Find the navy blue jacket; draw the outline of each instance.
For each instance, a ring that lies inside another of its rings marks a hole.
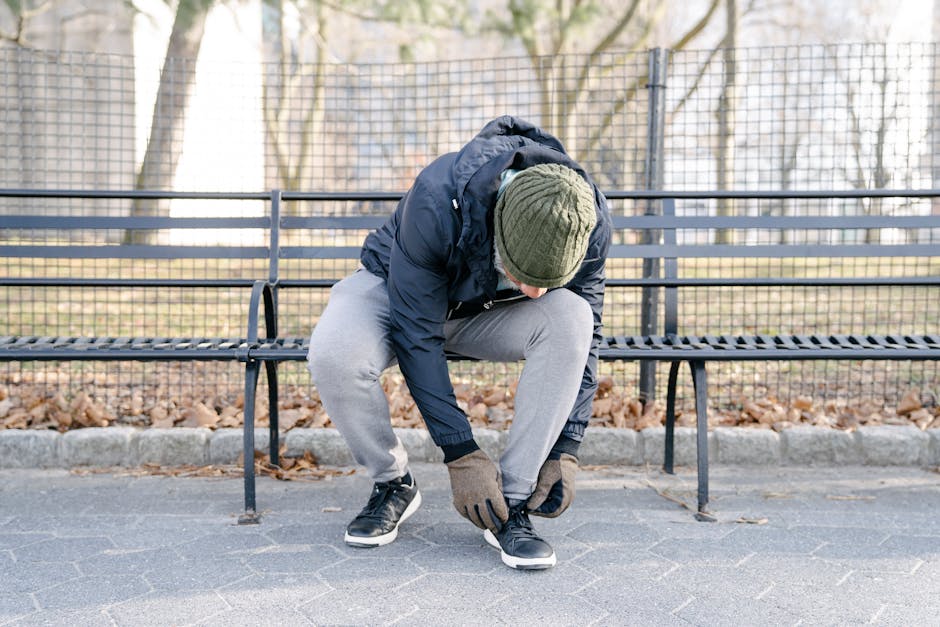
[[[505,115],[488,123],[479,134],[458,152],[443,155],[423,169],[388,221],[365,239],[361,257],[364,268],[387,281],[391,313],[393,347],[402,372],[434,442],[439,446],[459,444],[473,439],[467,416],[457,405],[444,354],[444,324],[447,319],[475,314],[499,301],[497,289],[498,276],[493,263],[493,215],[501,174],[507,167],[519,170],[542,163],[558,163],[573,168],[591,184],[595,193],[597,220],[582,267],[566,288],[583,297],[593,307],[594,339],[579,393],[562,435],[580,441],[588,422],[597,385],[597,350],[600,343],[606,259],[612,231],[606,199],[584,170],[568,156],[558,139],[525,121]]]

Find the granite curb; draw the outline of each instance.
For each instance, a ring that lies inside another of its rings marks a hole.
[[[68,431],[0,430],[0,468],[51,468],[133,466],[150,463],[166,466],[236,463],[242,450],[242,430],[233,429],[213,431],[204,428],[140,429],[125,426]],[[940,429],[920,430],[912,426],[871,426],[849,432],[806,426],[779,431],[734,427],[717,428],[708,433],[709,463],[749,466],[826,466],[856,464],[875,466],[940,466]],[[614,465],[627,466],[660,465],[663,460],[664,427],[656,427],[639,431],[609,428],[589,428],[579,455],[582,465]],[[354,465],[354,460],[336,429],[294,429],[281,436],[287,456],[300,456],[309,450],[321,464],[336,466]],[[395,429],[413,461],[419,462],[442,461],[442,454],[424,429]],[[676,428],[675,450],[677,466],[696,464],[696,432],[692,427]],[[505,445],[506,432],[487,429],[474,429],[476,440],[489,455],[496,457]],[[257,429],[255,440],[256,450],[265,452],[270,438],[266,429]]]

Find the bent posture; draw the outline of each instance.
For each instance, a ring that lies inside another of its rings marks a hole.
[[[604,289],[604,266],[610,242],[610,217],[605,197],[555,137],[524,121],[506,115],[491,122],[458,152],[441,155],[421,172],[388,221],[364,240],[360,270],[336,284],[310,341],[309,368],[325,408],[354,455],[375,482],[366,507],[347,527],[345,541],[352,546],[375,547],[395,540],[400,524],[418,510],[421,500],[404,448],[391,427],[388,403],[379,380],[383,371],[397,362],[434,442],[444,450],[456,511],[484,531],[486,542],[500,549],[503,562],[516,569],[550,568],[556,560],[553,548],[534,531],[529,515],[555,517],[572,504],[578,448],[590,415],[594,395]],[[525,361],[515,399],[514,416],[504,452],[496,465],[476,444],[466,415],[457,404],[447,367],[445,350],[488,361]]]

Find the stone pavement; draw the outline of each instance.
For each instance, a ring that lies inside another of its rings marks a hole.
[[[81,476],[62,470],[13,469],[0,471],[0,625],[491,625],[504,624],[591,625],[764,625],[829,624],[938,625],[940,614],[940,473],[913,467],[830,466],[821,468],[714,466],[711,475],[713,523],[698,523],[677,501],[694,503],[695,475],[688,467],[670,477],[651,467],[600,467],[581,471],[575,505],[558,520],[535,519],[537,527],[556,548],[560,563],[549,571],[519,572],[505,567],[477,530],[452,511],[445,466],[420,462],[412,466],[425,501],[394,544],[376,549],[353,549],[342,544],[343,527],[364,503],[371,484],[362,472],[315,483],[258,481],[258,500],[265,517],[259,526],[237,526],[242,480],[96,474]]]

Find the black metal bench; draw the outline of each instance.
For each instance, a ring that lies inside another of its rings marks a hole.
[[[792,217],[758,216],[711,217],[675,215],[676,199],[743,198],[795,198],[936,197],[940,192],[886,192],[728,193],[607,192],[612,200],[661,201],[661,214],[614,217],[616,233],[642,233],[638,243],[614,243],[609,258],[653,260],[652,271],[638,278],[625,278],[608,272],[610,290],[636,290],[663,295],[661,331],[649,324],[642,336],[610,335],[604,339],[599,358],[606,361],[670,362],[666,402],[665,471],[673,472],[677,380],[682,361],[691,364],[697,436],[698,518],[708,521],[707,368],[708,361],[785,360],[940,360],[940,329],[924,329],[916,335],[822,334],[680,334],[679,290],[706,287],[863,287],[908,285],[940,293],[940,277],[935,275],[807,278],[748,277],[744,278],[683,278],[678,273],[680,260],[704,257],[851,257],[912,256],[940,258],[940,243],[935,235],[929,243],[899,246],[876,244],[741,245],[685,242],[678,233],[706,229],[773,230],[801,228],[827,230],[874,228],[940,229],[940,216]],[[269,211],[263,216],[239,218],[176,218],[15,215],[0,216],[0,228],[22,230],[114,229],[131,230],[211,228],[260,229],[268,233],[264,245],[203,247],[127,244],[83,247],[16,244],[0,246],[0,257],[36,256],[66,259],[80,256],[117,258],[195,256],[204,258],[261,260],[267,268],[263,276],[214,279],[0,277],[0,287],[96,287],[115,289],[134,287],[251,289],[245,334],[239,337],[66,337],[0,336],[0,361],[83,361],[87,360],[192,361],[239,361],[245,364],[244,409],[244,523],[257,522],[254,464],[254,407],[262,363],[268,380],[270,462],[278,464],[278,363],[306,360],[307,337],[278,337],[279,294],[287,290],[323,290],[333,285],[341,276],[301,279],[285,278],[279,268],[282,260],[313,259],[357,260],[359,245],[292,245],[290,234],[312,230],[363,232],[384,222],[383,217],[357,216],[319,217],[281,214],[281,202],[322,203],[345,201],[388,202],[399,199],[398,193],[291,193],[231,194],[0,190],[0,198],[181,198],[211,200],[252,200],[265,202]]]
[[[940,360],[940,327],[917,334],[883,335],[833,333],[829,334],[679,335],[679,289],[707,287],[849,287],[908,286],[931,289],[940,305],[940,275],[807,278],[761,277],[719,279],[679,278],[678,261],[701,257],[769,256],[848,257],[913,256],[940,258],[940,237],[926,244],[903,245],[855,244],[773,245],[767,246],[682,243],[676,234],[688,229],[824,229],[895,228],[940,229],[940,216],[857,216],[799,217],[743,216],[732,217],[676,216],[676,199],[729,198],[844,198],[937,196],[936,192],[903,192],[884,190],[872,192],[689,193],[623,192],[607,193],[610,199],[661,200],[662,214],[613,218],[615,231],[638,231],[655,234],[638,244],[617,244],[611,247],[610,259],[656,259],[662,262],[663,275],[632,279],[609,277],[608,288],[664,290],[663,322],[661,334],[606,336],[600,349],[601,361],[670,362],[667,387],[664,471],[673,473],[678,371],[683,361],[689,363],[694,392],[697,466],[697,518],[704,521],[715,520],[705,509],[708,503],[707,388],[706,363],[713,361],[847,360]],[[251,344],[247,352],[249,374],[245,396],[257,380],[260,363],[266,365],[269,378],[271,424],[277,424],[276,364],[307,359],[308,337],[277,337],[277,291],[331,287],[335,280],[290,280],[256,285],[250,315],[257,320],[262,300],[268,323],[266,338]],[[339,249],[284,249],[282,257],[358,255],[358,247]],[[331,229],[377,227],[382,220],[331,218]],[[322,227],[322,219],[309,218],[282,218],[282,229]],[[251,520],[255,508],[253,479],[246,465],[246,519]],[[254,449],[252,417],[246,412],[244,454]],[[328,195],[289,194],[296,200],[330,200]],[[272,426],[271,459],[276,455],[277,430]],[[464,359],[458,355],[447,355],[452,360]]]

